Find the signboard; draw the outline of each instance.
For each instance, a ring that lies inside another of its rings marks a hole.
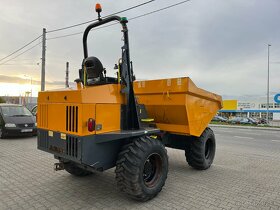
[[[280,93],[278,94],[276,94],[274,98],[275,103],[280,103]]]
[[[256,108],[256,104],[255,103],[247,102],[238,102],[238,108],[239,110],[254,109]]]
[[[237,100],[223,100],[223,106],[222,110],[236,110],[237,108]]]

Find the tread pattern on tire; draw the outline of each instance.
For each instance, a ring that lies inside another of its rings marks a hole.
[[[213,161],[215,154],[215,137],[213,131],[208,126],[201,135],[200,137],[193,137],[193,138],[188,147],[186,148],[185,153],[186,160],[190,166],[198,170],[204,170],[208,169],[211,165]],[[212,151],[211,157],[208,159],[205,158],[205,151],[204,149],[206,140],[210,138],[214,143],[214,151]]]
[[[86,170],[79,167],[72,163],[68,163],[66,164],[65,165],[65,170],[72,175],[80,177],[87,176],[92,174],[92,172]]]
[[[116,171],[115,169],[116,176],[117,186],[120,191],[123,192],[133,199],[141,201],[146,201],[151,199],[157,195],[161,190],[165,183],[167,177],[168,167],[168,159],[167,152],[164,146],[160,141],[156,139],[152,139],[149,137],[140,137],[133,142],[128,144],[124,146],[118,156],[118,159],[116,165]],[[142,172],[140,168],[143,163],[143,158],[147,155],[146,151],[150,148],[154,148],[161,149],[165,155],[167,163],[166,166],[166,171],[163,170],[160,186],[151,193],[147,193],[147,192],[139,180],[143,179],[142,178]]]

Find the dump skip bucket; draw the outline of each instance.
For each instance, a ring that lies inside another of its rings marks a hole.
[[[182,78],[178,78],[155,80],[138,81],[134,82],[134,91],[139,104],[144,104],[146,108],[149,118],[153,118],[158,128],[164,131],[184,135],[200,136],[211,120],[216,114],[218,110],[222,108],[222,98],[218,95],[199,88],[194,84],[190,78],[186,77]]]

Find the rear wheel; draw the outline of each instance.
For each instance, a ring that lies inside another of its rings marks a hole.
[[[211,165],[214,159],[216,146],[214,133],[213,132],[210,128],[206,128],[200,137],[193,137],[190,143],[186,149],[185,152],[186,159],[189,165],[194,168],[199,170],[203,170],[208,169]]]
[[[119,190],[125,193],[130,197],[136,200],[142,201],[146,201],[151,199],[157,195],[161,191],[167,177],[168,169],[168,159],[167,152],[163,145],[160,141],[156,139],[152,139],[148,137],[140,137],[130,144],[124,146],[118,157],[118,160],[116,166],[116,176],[117,186]]]
[[[77,166],[76,164],[72,163],[65,163],[64,165],[64,169],[69,173],[75,176],[84,177],[82,176],[87,176],[92,174],[92,172],[88,171]]]

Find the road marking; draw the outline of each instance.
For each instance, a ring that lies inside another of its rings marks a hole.
[[[273,142],[279,142],[280,144],[280,140],[270,140]]]
[[[255,135],[259,136],[264,134],[260,134],[254,133],[246,132],[246,134]]]
[[[251,137],[238,136],[233,136],[236,138],[249,139],[255,139]]]
[[[219,130],[219,132],[230,132],[231,133],[235,131],[225,130]]]

